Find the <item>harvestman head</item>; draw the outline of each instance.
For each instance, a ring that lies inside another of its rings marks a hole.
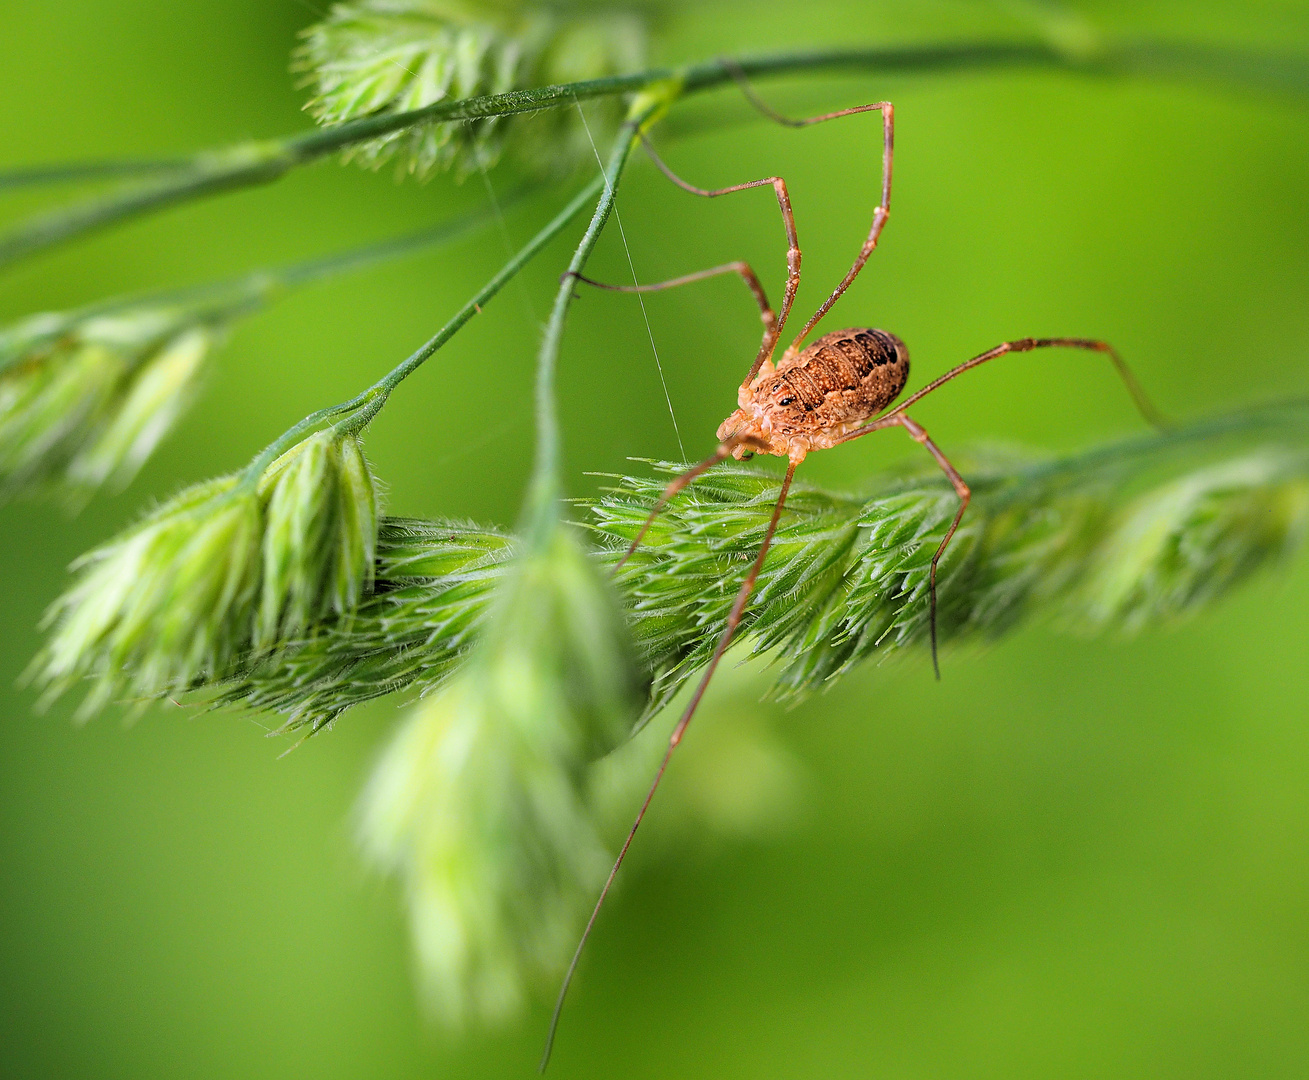
[[[938,567],[971,499],[968,485],[924,429],[906,411],[918,401],[967,370],[1008,353],[1062,346],[1102,353],[1110,360],[1146,421],[1159,428],[1167,426],[1117,352],[1107,342],[1082,338],[1026,338],[1003,342],[953,368],[892,408],[908,380],[909,356],[905,344],[891,332],[866,327],[832,331],[805,348],[802,343],[859,274],[874,250],[890,213],[894,119],[892,103],[878,102],[799,120],[784,118],[759,99],[738,70],[734,73],[746,97],[767,116],[787,126],[801,127],[862,113],[881,112],[883,124],[882,194],[869,232],[851,268],[777,360],[773,359],[800,283],[801,250],[786,182],[778,175],[717,189],[697,188],[675,175],[646,142],[646,149],[657,166],[675,185],[709,199],[747,189],[772,186],[779,204],[788,243],[787,276],[780,311],[773,312],[757,275],[746,261],[738,261],[649,285],[611,286],[574,274],[575,280],[614,292],[646,292],[667,289],[734,272],[744,280],[758,305],[764,330],[760,348],[738,391],[738,408],[719,425],[717,451],[669,482],[615,570],[631,556],[666,503],[700,475],[731,456],[738,459],[757,453],[786,457],[788,463],[775,506],[754,561],[740,587],[715,649],[687,706],[671,734],[667,751],[595,905],[561,986],[540,1067],[548,1063],[564,1000],[586,941],[664,773],[738,627],[775,534],[795,471],[809,452],[833,447],[884,428],[901,427],[932,455],[959,497],[956,513],[932,557],[929,574],[929,626],[933,670],[939,681],[936,584]]]

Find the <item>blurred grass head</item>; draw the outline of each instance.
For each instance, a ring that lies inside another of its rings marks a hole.
[[[436,1015],[449,1025],[504,1020],[561,971],[575,941],[578,925],[610,861],[587,780],[591,763],[629,739],[641,714],[645,683],[629,649],[622,616],[597,565],[587,555],[570,527],[559,525],[545,544],[519,558],[500,585],[486,631],[451,681],[412,709],[375,770],[361,803],[361,838],[374,864],[400,879],[406,896],[421,986]]]
[[[463,99],[550,84],[575,82],[639,70],[647,58],[644,18],[636,11],[606,10],[596,6],[539,6],[519,0],[353,0],[333,5],[326,19],[306,30],[294,64],[314,93],[306,107],[321,124],[332,125],[365,116],[413,111],[441,101]],[[367,142],[348,151],[347,157],[373,169],[394,158],[399,171],[423,177],[452,168],[460,176],[493,166],[508,146],[532,171],[559,172],[592,155],[592,145],[573,110],[553,110],[533,116],[496,117],[451,124],[428,124]],[[606,138],[621,114],[619,105],[601,104],[594,122]]]
[[[47,703],[85,680],[90,686],[78,714],[88,717],[118,697],[141,703],[229,677],[250,662],[250,656],[305,632],[326,613],[347,616],[371,586],[377,525],[376,489],[356,436],[327,429],[299,442],[261,473],[244,472],[190,487],[76,562],[77,582],[50,608],[46,622],[54,625],[48,643],[29,668],[28,676],[43,688]]]
[[[206,358],[225,327],[225,315],[182,305],[143,306],[102,314],[44,314],[28,318],[0,332],[0,495],[49,490],[78,505],[103,484],[121,488],[129,482],[195,397]]]

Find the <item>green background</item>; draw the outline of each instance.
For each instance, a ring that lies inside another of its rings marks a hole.
[[[594,938],[565,1019],[553,1071],[559,1077],[1303,1077],[1309,1070],[1309,567],[1302,557],[1180,628],[1127,642],[1074,640],[1032,628],[987,651],[946,652],[939,686],[923,659],[862,671],[792,712],[753,704],[763,684],[751,674],[724,681],[705,712],[706,732],[758,715],[795,759],[789,816],[736,839],[703,840],[658,809]],[[360,868],[351,834],[352,801],[397,716],[391,701],[359,712],[285,759],[252,718],[160,708],[127,729],[110,715],[76,729],[64,705],[41,717],[13,683],[38,641],[35,625],[73,557],[121,526],[151,497],[239,465],[305,412],[349,396],[425,339],[504,260],[505,239],[493,228],[438,251],[307,289],[241,325],[215,361],[205,397],[127,493],[97,500],[75,520],[38,502],[0,510],[0,1075],[7,1077],[379,1077],[529,1075],[545,1032],[546,1003],[507,1030],[456,1038],[426,1025],[415,1002],[398,897]],[[794,113],[891,98],[898,115],[894,215],[873,263],[827,325],[883,325],[910,343],[914,385],[1008,336],[1090,334],[1117,342],[1166,411],[1189,417],[1309,388],[1309,105],[1300,100],[1216,85],[1031,72],[778,80],[760,91]],[[304,127],[286,56],[314,11],[292,0],[74,0],[44,5],[0,2],[0,165],[173,153]],[[0,320],[139,289],[196,282],[394,234],[484,203],[482,182],[413,184],[326,163],[264,188],[180,209],[25,263],[0,280]],[[576,232],[562,239],[393,399],[367,442],[393,512],[514,523],[530,461],[530,382],[537,330]],[[663,141],[670,163],[695,183],[724,184],[778,172],[791,184],[807,272],[797,311],[808,312],[847,268],[876,205],[876,117],[797,132],[769,126],[728,90],[687,104]],[[636,299],[588,293],[570,321],[560,380],[571,493],[595,490],[586,473],[680,452]],[[1139,428],[1122,388],[1094,358],[1051,353],[1008,360],[951,385],[916,412],[943,448],[994,438],[1067,449]],[[1020,9],[996,4],[750,0],[674,9],[655,38],[661,60],[813,43],[896,42],[1020,32]],[[765,191],[709,202],[679,193],[641,161],[625,180],[619,209],[636,272],[647,281],[745,256],[780,290],[783,248],[776,208]],[[757,317],[738,281],[723,280],[646,300],[687,455],[707,453],[757,341]],[[1309,52],[1305,3],[1160,3],[1081,6],[1104,27],[1204,42]],[[846,486],[916,448],[893,432],[807,461],[808,480]],[[749,788],[749,774],[696,770],[694,730],[673,770],[669,805]],[[520,244],[562,199],[557,192],[507,214],[508,239]],[[630,271],[612,227],[592,265],[597,277],[621,281]],[[5,220],[75,192],[4,194]]]

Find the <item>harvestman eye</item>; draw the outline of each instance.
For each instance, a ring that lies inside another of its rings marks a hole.
[[[883,121],[882,187],[870,231],[848,273],[800,331],[775,364],[773,358],[799,286],[801,256],[789,192],[783,178],[774,176],[718,189],[700,189],[681,179],[644,143],[656,166],[676,185],[694,194],[709,198],[771,185],[779,204],[788,243],[787,275],[780,312],[773,313],[757,274],[742,260],[654,284],[625,286],[602,284],[574,273],[576,280],[614,292],[643,292],[667,289],[727,273],[737,273],[749,288],[759,308],[764,331],[760,350],[740,386],[740,407],[718,429],[719,446],[711,456],[670,481],[615,569],[615,573],[639,546],[649,528],[667,502],[699,476],[729,457],[746,458],[756,452],[785,457],[789,460],[774,510],[757,554],[737,594],[714,651],[690,701],[670,736],[668,748],[586,925],[560,989],[541,1063],[542,1072],[548,1063],[565,996],[592,928],[664,773],[740,623],[778,525],[795,470],[810,451],[830,448],[874,431],[899,425],[932,455],[959,497],[958,509],[931,559],[929,575],[929,628],[933,669],[938,681],[937,567],[957,529],[972,495],[968,485],[907,409],[963,372],[1005,354],[1058,346],[1099,352],[1108,356],[1144,418],[1159,429],[1167,426],[1117,352],[1107,342],[1083,338],[1026,338],[1004,342],[953,368],[892,408],[907,381],[909,364],[906,346],[889,331],[859,328],[830,332],[802,350],[802,343],[859,274],[876,247],[889,214],[893,149],[893,105],[882,101],[796,121],[782,116],[758,99],[738,69],[733,73],[750,103],[772,119],[789,127],[803,127],[850,115],[879,111]],[[791,417],[784,433],[768,420],[770,410],[793,404],[794,395],[769,403],[778,376],[785,373],[792,384],[806,379],[821,403],[804,414],[800,431]]]

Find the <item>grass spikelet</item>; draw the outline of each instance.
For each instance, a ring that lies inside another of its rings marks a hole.
[[[275,461],[260,480],[259,490],[266,503],[266,526],[263,539],[263,575],[260,604],[252,637],[257,652],[298,636],[318,622],[332,615],[350,615],[372,583],[377,517],[377,493],[356,435],[340,437],[328,429],[303,440]]]
[[[92,684],[77,714],[85,719],[117,696],[145,699],[180,690],[200,679],[227,676],[248,638],[259,581],[262,508],[256,494],[229,476],[190,488],[111,541],[82,557],[74,566],[79,579],[51,608],[46,622],[55,624],[49,641],[28,672],[44,689],[46,703],[84,679]]]
[[[306,107],[321,124],[333,125],[363,116],[410,111],[438,102],[639,70],[646,50],[642,23],[636,15],[527,6],[510,0],[467,0],[353,0],[334,5],[325,19],[307,30],[293,62],[314,91]],[[379,138],[346,150],[345,157],[375,169],[394,157],[402,171],[421,176],[453,168],[459,176],[494,164],[507,144],[544,172],[566,167],[582,151],[590,154],[590,145],[574,116],[555,110],[539,117],[489,118],[470,122],[431,124]],[[612,120],[618,116],[618,106],[608,102],[600,111]]]
[[[1180,478],[1126,506],[1110,541],[1097,551],[1086,577],[1071,597],[1069,619],[1090,628],[1117,626],[1131,633],[1153,623],[1175,620],[1203,606],[1270,560],[1292,552],[1303,540],[1309,520],[1309,477],[1305,477],[1303,460],[1284,452],[1257,452]]]
[[[188,489],[73,565],[78,580],[51,608],[45,624],[54,624],[50,639],[27,672],[42,688],[46,703],[86,679],[91,685],[78,715],[87,717],[115,698],[147,700],[234,676],[256,656],[330,618],[345,626],[372,585],[377,517],[377,493],[356,436],[327,429],[298,442],[259,476],[241,474],[213,480]]]
[[[486,626],[490,596],[519,548],[514,539],[505,533],[460,522],[431,522],[408,519],[383,519],[377,534],[377,587],[349,621],[349,629],[331,623],[325,632],[293,643],[257,661],[250,670],[226,688],[217,701],[285,714],[283,731],[322,729],[350,707],[414,685],[429,689],[442,683],[462,662]]]
[[[423,988],[435,1014],[448,1024],[497,1021],[517,1011],[532,988],[555,975],[568,955],[578,921],[609,864],[589,795],[589,763],[627,739],[640,712],[643,688],[626,649],[622,619],[597,568],[566,527],[557,527],[547,544],[516,559],[499,585],[487,631],[450,684],[412,708],[398,735],[379,762],[361,803],[361,838],[374,863],[403,882]]]
[[[101,485],[125,486],[193,399],[205,361],[225,322],[224,314],[188,306],[148,305],[106,313],[47,314],[31,317],[0,332],[0,498],[38,489],[54,489],[79,501]]]

